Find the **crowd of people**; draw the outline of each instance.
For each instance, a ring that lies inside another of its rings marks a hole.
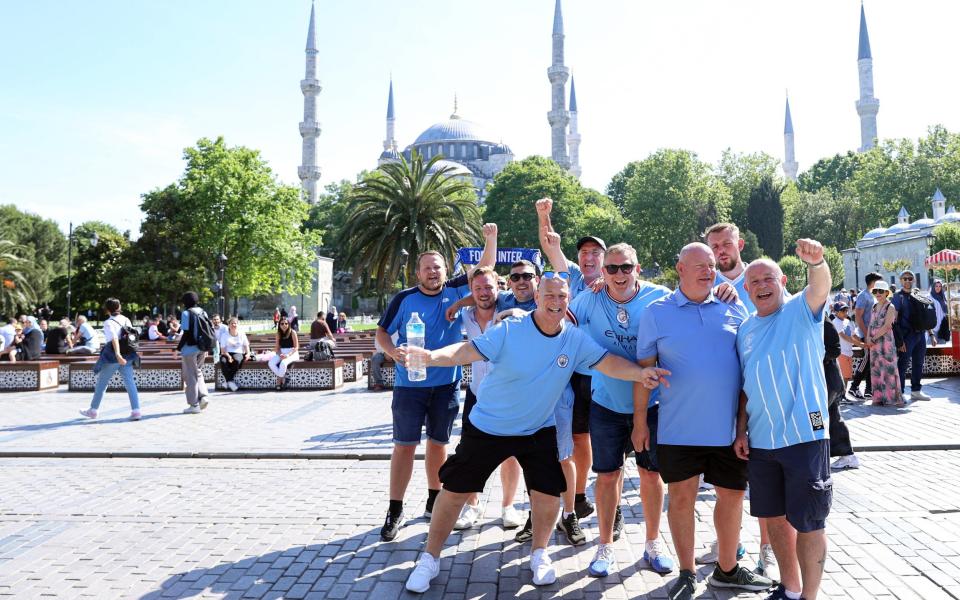
[[[807,266],[807,287],[793,296],[786,291],[786,277],[771,259],[742,262],[743,241],[735,224],[721,222],[703,231],[702,241],[679,248],[675,291],[643,280],[636,252],[626,243],[610,245],[590,234],[577,240],[577,262],[566,259],[550,220],[552,202],[545,198],[536,203],[540,243],[551,270],[522,260],[512,264],[504,291],[494,268],[497,226],[484,225],[485,253],[472,273],[448,279],[443,256],[429,251],[416,258],[418,285],[396,294],[377,326],[377,347],[396,363],[392,407],[394,441],[387,512],[380,534],[383,541],[395,541],[406,518],[404,500],[414,467],[413,455],[425,432],[428,540],[405,584],[409,591],[426,592],[439,572],[440,551],[452,530],[474,526],[484,512],[477,496],[498,467],[503,488],[501,517],[504,528],[519,528],[517,542],[531,542],[530,567],[535,585],[551,584],[558,577],[546,547],[554,527],[574,546],[587,542],[578,521],[596,511],[599,536],[586,575],[603,578],[617,569],[612,543],[623,533],[621,501],[626,456],[635,454],[646,533],[643,559],[646,567],[663,574],[679,571],[667,594],[670,599],[692,599],[697,590],[696,564],[716,563],[707,581],[713,587],[770,592],[769,599],[816,598],[827,556],[826,522],[833,498],[832,471],[858,467],[839,408],[864,368],[878,382],[904,352],[917,363],[925,332],[908,331],[912,275],[904,272],[900,280],[902,299],[885,308],[886,292],[868,275],[866,298],[876,302],[850,316],[850,297],[830,298],[831,277],[820,242],[807,239],[796,240],[797,255]],[[703,485],[715,489],[714,540],[708,552],[695,556],[695,500]],[[742,567],[741,514],[748,487],[750,514],[759,520],[761,550],[756,568]],[[458,412],[461,368],[471,363],[473,378],[464,400],[462,435],[453,455],[446,450]],[[426,325],[425,349],[407,346],[406,326],[414,312]],[[514,504],[521,475],[532,507],[523,527]],[[675,559],[660,538],[660,515],[669,492],[667,520],[676,555]],[[865,347],[874,363],[853,372],[853,345]],[[426,361],[426,379],[410,380],[406,366],[411,359]],[[584,494],[590,470],[595,476],[595,505]],[[913,399],[922,399],[919,368],[914,368]],[[887,342],[898,326],[905,331],[904,341]],[[861,322],[866,311],[874,315],[874,329]]]

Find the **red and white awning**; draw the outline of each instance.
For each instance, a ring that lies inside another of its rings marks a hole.
[[[945,249],[934,254],[925,259],[925,266],[931,268],[956,268],[960,269],[960,251]]]

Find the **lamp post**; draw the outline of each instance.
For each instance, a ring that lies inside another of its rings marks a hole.
[[[72,222],[69,223],[68,246],[68,288],[66,294],[66,316],[70,320],[71,310],[72,288],[72,248],[76,238],[74,234]],[[99,241],[98,234],[94,231],[89,239],[91,247],[96,247]]]
[[[854,251],[852,253],[855,265],[855,279],[854,283],[853,288],[857,289],[859,286],[859,262],[861,255],[861,253],[858,248],[855,247]]]
[[[406,288],[406,280],[405,278],[407,265],[409,256],[409,252],[405,249],[402,249],[400,253],[403,260],[403,264],[401,270],[401,288],[404,289]]]
[[[932,251],[932,247],[935,241],[933,235],[931,235],[926,238],[927,252],[928,257],[930,256]],[[932,269],[927,270],[928,279],[928,283],[931,290],[933,289],[934,273]],[[918,284],[921,282],[917,282]]]
[[[227,263],[227,257],[222,251],[217,259],[219,271],[218,291],[219,295],[218,307],[222,319],[224,314],[224,287],[225,271]]]

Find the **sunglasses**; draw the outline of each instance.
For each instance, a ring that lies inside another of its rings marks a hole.
[[[531,281],[535,276],[533,273],[526,272],[522,273],[511,273],[508,278],[513,282],[519,282],[521,279],[525,281]]]
[[[912,277],[901,277],[901,281],[912,281],[915,279]]]
[[[871,290],[874,295],[886,294],[887,292],[887,290],[879,289],[875,290]]]
[[[543,273],[543,277],[547,279],[551,279],[558,278],[564,280],[569,280],[569,272],[560,272],[548,271]]]
[[[612,275],[616,274],[618,270],[625,274],[629,273],[634,270],[636,265],[628,263],[622,264],[612,264],[604,265],[604,268],[608,274]]]

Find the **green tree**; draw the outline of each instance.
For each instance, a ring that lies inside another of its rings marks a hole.
[[[346,179],[328,184],[318,196],[315,204],[310,206],[307,220],[303,224],[304,229],[314,231],[321,237],[322,243],[318,250],[321,255],[332,258],[338,263],[342,260],[346,241],[340,238],[347,220],[347,210],[351,195],[356,187],[370,172],[364,170],[356,177],[356,184]]]
[[[307,289],[311,281],[316,247],[320,242],[318,233],[300,228],[307,217],[307,204],[301,200],[299,188],[281,185],[258,151],[240,146],[230,148],[221,137],[212,141],[204,137],[193,147],[185,149],[186,170],[174,187],[145,194],[142,206],[149,222],[157,227],[155,238],[148,240],[141,250],[146,257],[154,251],[150,246],[160,240],[171,240],[181,250],[177,265],[186,266],[193,280],[195,269],[203,269],[205,286],[197,285],[196,291],[206,298],[212,296],[211,290],[218,278],[218,257],[222,253],[227,256],[224,296],[247,296],[280,292],[299,293]]]
[[[55,221],[18,209],[12,205],[1,205],[0,210],[0,239],[9,241],[16,249],[16,254],[22,262],[18,268],[24,280],[34,292],[34,301],[39,304],[50,302],[57,306],[65,302],[64,296],[55,297],[56,290],[52,284],[55,278],[65,272],[67,260],[66,254],[67,242],[66,237],[59,229]]]
[[[807,273],[807,267],[798,257],[791,255],[784,255],[778,262],[782,271],[787,278],[786,287],[791,294],[795,294],[802,290],[806,285]]]
[[[763,252],[758,241],[756,234],[749,230],[741,230],[740,238],[744,240],[744,248],[740,251],[741,259],[744,264],[748,264],[752,261],[763,256]]]
[[[800,191],[813,193],[825,190],[836,198],[844,192],[846,184],[852,179],[860,164],[860,154],[849,150],[846,154],[838,154],[832,157],[822,159],[818,161],[809,169],[798,176],[797,186]]]
[[[783,231],[784,220],[783,209],[781,203],[781,195],[785,186],[775,182],[772,176],[766,174],[755,187],[750,191],[748,203],[747,222],[749,229],[755,233],[759,244],[765,254],[777,261],[782,255],[784,242]]]
[[[882,266],[886,272],[891,273],[898,274],[904,270],[911,268],[912,263],[907,259],[899,259],[895,260],[882,260]]]
[[[638,252],[663,265],[673,263],[673,258],[684,244],[698,240],[701,232],[711,224],[729,219],[730,193],[725,184],[712,174],[709,165],[699,160],[694,153],[683,150],[664,149],[658,151],[639,163],[634,173],[627,183],[625,196],[626,214],[635,229],[642,233],[638,243]]]
[[[936,226],[933,232],[934,242],[931,248],[931,253],[935,253],[945,249],[956,250],[960,251],[960,223],[944,223]]]
[[[749,203],[752,192],[768,177],[772,183],[777,179],[776,171],[779,164],[779,160],[763,152],[746,154],[733,152],[729,147],[723,153],[716,169],[716,174],[730,190],[731,200],[730,218],[732,222],[744,228],[750,227],[757,234],[759,239],[764,239],[758,228],[751,224],[751,219]]]
[[[25,273],[31,266],[20,254],[29,251],[25,247],[19,246],[10,240],[0,239],[0,312],[10,317],[21,312],[31,312],[37,301],[36,295]]]
[[[585,192],[578,180],[549,159],[537,155],[510,163],[495,177],[486,199],[484,220],[499,224],[499,246],[539,248],[538,225],[535,203],[539,198],[550,197],[553,201],[552,224],[556,232],[561,235],[563,250],[568,257],[574,255],[577,238],[593,230],[582,228],[594,226],[608,218],[613,219],[615,215],[609,214],[610,202],[606,201],[600,211],[586,214]],[[596,193],[594,200],[602,196]]]
[[[830,269],[831,275],[832,289],[838,289],[843,288],[845,272],[841,253],[835,247],[826,246],[824,249],[824,259]]]
[[[376,279],[376,289],[383,293],[392,288],[406,266],[406,282],[415,282],[415,257],[427,250],[439,251],[451,266],[458,247],[475,245],[481,238],[481,215],[471,183],[451,175],[452,167],[433,168],[441,157],[437,155],[425,163],[422,156],[415,150],[409,163],[403,158],[398,162],[385,164],[365,178],[352,193],[341,240],[346,244],[344,261],[352,267],[355,274],[361,271]]]
[[[633,176],[640,164],[640,161],[632,161],[625,166],[621,171],[614,175],[607,187],[606,192],[607,195],[621,213],[625,213],[626,209],[626,193],[628,180]]]
[[[129,233],[121,233],[115,226],[99,221],[88,221],[74,228],[75,244],[73,251],[73,262],[69,285],[71,293],[71,312],[76,313],[91,310],[98,313],[104,300],[109,297],[117,297],[126,302],[129,298],[126,278],[125,255],[130,246]],[[66,298],[68,283],[67,275],[62,275],[55,280],[54,285],[58,292],[58,297]],[[96,235],[96,245],[88,243]]]
[[[855,199],[848,195],[833,196],[828,190],[823,189],[817,192],[796,192],[789,190],[784,192],[782,199],[785,211],[784,236],[784,252],[793,252],[795,240],[802,238],[816,239],[826,246],[841,248],[850,248],[862,234],[865,227],[864,219]]]

